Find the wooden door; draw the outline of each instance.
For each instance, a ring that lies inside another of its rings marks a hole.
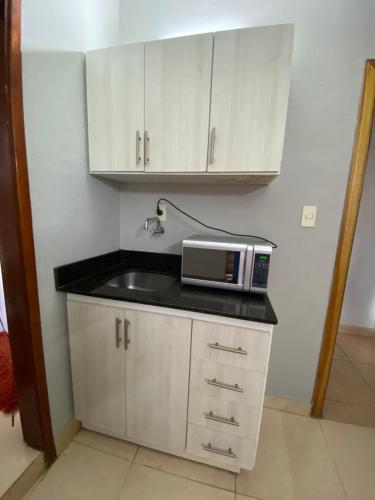
[[[290,70],[293,36],[293,25],[273,26],[226,31],[215,33],[212,84],[210,138],[208,165],[208,172],[279,172],[281,162],[289,91]]]
[[[69,300],[68,305],[69,331],[75,411],[75,417],[82,422],[83,427],[121,438],[125,438],[125,370],[124,327],[124,314],[122,309],[77,302]]]
[[[179,452],[185,451],[187,415],[190,353],[191,329],[191,320],[166,315],[126,310],[125,317],[129,321],[128,328],[129,343],[126,353],[126,387],[127,439],[143,443],[152,447]]]
[[[144,91],[144,43],[96,50],[87,53],[86,58],[87,92],[88,124],[90,165],[90,172],[117,171],[115,172],[143,171]]]
[[[207,170],[207,158],[212,52],[213,34],[205,34],[146,43],[145,50],[145,128],[149,139],[146,143],[145,166],[146,172],[202,172]]]

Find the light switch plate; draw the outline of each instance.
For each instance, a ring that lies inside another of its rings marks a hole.
[[[160,215],[158,215],[160,222],[166,222],[167,209],[166,204],[165,202],[161,201],[159,204],[159,208],[162,212],[162,214]]]
[[[301,226],[304,227],[315,227],[316,224],[317,208],[316,206],[304,206],[303,208],[301,222]]]

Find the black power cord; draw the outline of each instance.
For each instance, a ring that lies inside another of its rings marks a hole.
[[[182,214],[201,225],[209,229],[227,234],[232,236],[243,237],[255,238],[270,244],[273,248],[277,248],[277,244],[263,237],[255,235],[243,234],[234,233],[226,230],[210,226],[200,221],[186,212],[181,209],[169,200],[165,198],[160,198],[157,202],[157,209],[156,211],[157,215],[162,215],[162,211],[159,206],[160,202],[165,202],[169,204]]]

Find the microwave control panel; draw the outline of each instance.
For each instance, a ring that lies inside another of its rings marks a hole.
[[[264,253],[256,253],[254,259],[253,271],[252,280],[252,288],[267,288],[268,276],[271,255]]]

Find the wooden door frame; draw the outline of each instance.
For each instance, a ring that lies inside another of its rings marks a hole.
[[[311,410],[311,416],[320,418],[322,415],[333,357],[341,313],[355,232],[359,211],[366,170],[368,154],[374,118],[375,100],[375,59],[366,61],[361,104],[360,108],[345,202],[340,231],[329,302],[325,324],[322,344],[316,378]]]
[[[18,401],[24,439],[28,445],[44,451],[47,464],[51,464],[56,457],[56,451],[52,430],[43,351],[33,235],[24,126],[22,82],[21,39],[21,0],[0,0],[0,190],[0,251],[9,333]]]

